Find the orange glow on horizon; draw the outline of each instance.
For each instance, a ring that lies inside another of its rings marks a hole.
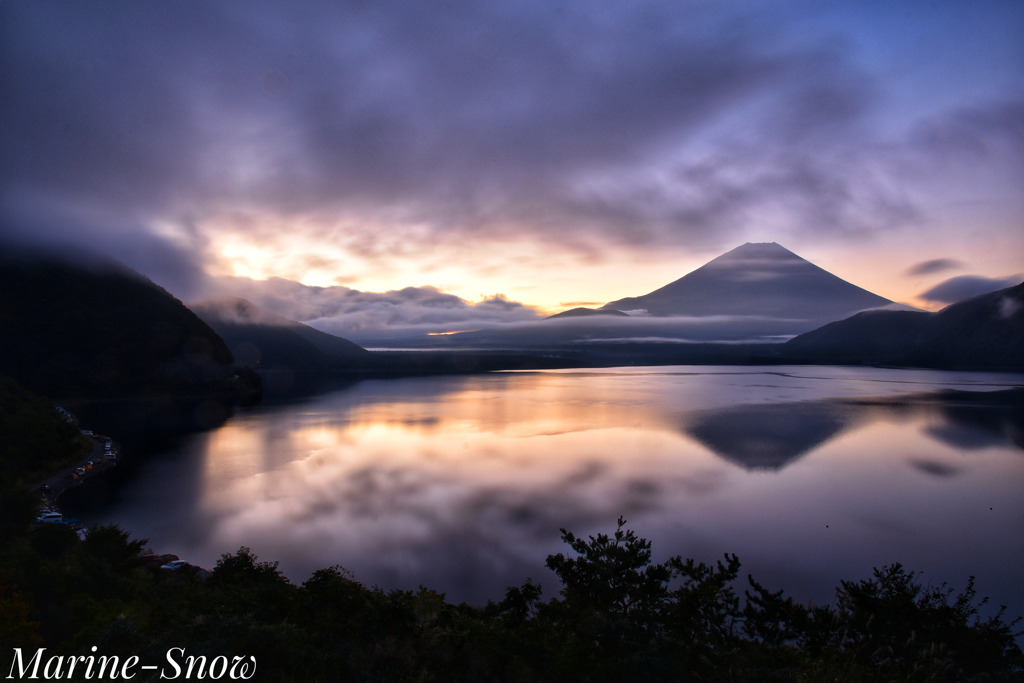
[[[365,292],[383,292],[411,287],[430,286],[474,303],[501,291],[508,299],[531,307],[544,317],[579,306],[596,307],[617,299],[646,294],[676,280],[745,241],[774,241],[839,277],[890,300],[926,310],[940,310],[944,304],[922,300],[917,296],[951,276],[970,274],[1005,278],[1019,271],[1024,251],[1013,237],[1004,238],[1005,244],[995,245],[971,239],[938,239],[926,251],[913,235],[890,234],[863,244],[818,243],[806,236],[792,239],[759,234],[740,237],[718,250],[691,250],[682,245],[654,250],[597,244],[586,254],[568,246],[543,241],[529,232],[495,241],[490,237],[462,240],[451,237],[426,239],[422,230],[407,230],[410,243],[400,246],[375,243],[368,247],[343,228],[326,226],[309,218],[282,232],[279,220],[211,222],[203,226],[210,256],[208,274],[263,280],[278,277],[317,287],[343,285]],[[965,269],[922,276],[908,276],[908,269],[918,262],[954,254],[965,263]]]

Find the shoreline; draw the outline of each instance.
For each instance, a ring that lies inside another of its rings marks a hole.
[[[29,490],[41,494],[45,507],[60,512],[58,505],[58,500],[61,494],[70,489],[79,486],[88,479],[111,469],[117,465],[116,454],[117,454],[116,443],[110,440],[116,446],[112,451],[115,455],[115,459],[107,459],[105,452],[106,438],[90,434],[83,434],[91,441],[93,446],[91,452],[82,459],[41,481],[26,486]],[[76,471],[80,469],[84,472],[80,474]]]

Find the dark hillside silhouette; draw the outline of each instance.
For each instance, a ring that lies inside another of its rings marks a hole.
[[[470,373],[557,367],[579,367],[579,362],[549,357],[542,354],[530,354],[495,351],[482,353],[468,350],[424,352],[369,351],[343,338],[325,333],[303,324],[266,311],[246,300],[224,297],[193,305],[198,315],[223,337],[233,352],[236,362],[260,371],[271,391],[313,386],[321,379],[351,380],[356,378]]]
[[[982,295],[953,304],[936,313],[892,311],[867,311],[798,336],[780,347],[784,356],[807,362],[846,364],[855,363],[943,368],[1024,369],[1024,283],[1017,286]]]
[[[119,264],[80,264],[51,260],[7,259],[0,261],[0,324],[5,332],[0,337],[0,370],[31,390],[52,397],[89,397],[178,393],[238,393],[247,390],[233,373],[231,353],[218,335],[179,301],[157,285]]]
[[[232,351],[236,362],[258,370],[286,366],[295,371],[326,370],[338,360],[349,360],[358,356],[368,356],[369,352],[348,340],[325,333],[303,324],[266,311],[244,299],[227,297],[221,297],[194,304],[191,308],[197,315],[221,336]]]
[[[38,480],[84,456],[92,450],[92,443],[80,433],[79,428],[59,415],[55,407],[44,399],[24,389],[8,377],[0,375],[0,442],[0,479],[5,482]]]

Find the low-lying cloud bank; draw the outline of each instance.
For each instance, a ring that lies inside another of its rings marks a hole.
[[[642,314],[628,317],[598,316],[591,317],[555,319],[458,334],[444,339],[453,346],[535,347],[598,343],[752,343],[783,342],[796,335],[816,328],[830,321],[823,319],[796,319],[753,315],[671,316],[653,317]]]
[[[208,288],[220,296],[244,298],[266,311],[366,345],[377,346],[449,346],[456,347],[497,346],[518,347],[600,342],[780,342],[836,319],[813,314],[810,307],[804,315],[754,314],[734,312],[714,315],[678,315],[652,316],[641,310],[631,311],[629,316],[597,316],[545,319],[546,314],[531,306],[508,299],[500,293],[472,302],[429,285],[382,292],[367,292],[340,285],[325,287],[312,286],[281,278],[263,280],[235,277],[210,278]],[[881,307],[903,310],[910,308],[897,303]]]
[[[354,340],[397,338],[491,328],[540,320],[544,316],[534,308],[505,298],[504,294],[496,294],[477,302],[471,302],[431,286],[411,287],[383,292],[365,292],[343,286],[316,287],[280,278],[261,280],[233,277],[211,279],[211,286],[220,295],[244,298],[275,314],[310,325],[323,331]]]
[[[973,297],[1014,286],[1021,283],[1022,277],[1018,275],[1005,278],[989,278],[971,275],[949,278],[919,295],[922,300],[950,304]]]

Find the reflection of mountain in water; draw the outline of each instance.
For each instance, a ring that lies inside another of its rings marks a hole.
[[[855,407],[827,401],[737,406],[701,413],[689,422],[684,431],[722,457],[748,470],[779,470],[794,460],[816,448],[853,424]]]
[[[736,406],[698,413],[686,420],[684,431],[721,457],[748,470],[780,470],[791,462],[822,445],[842,432],[870,421],[890,419],[904,420],[914,413],[930,422],[923,432],[935,440],[962,451],[1013,445],[1024,450],[1024,389],[984,392],[950,391],[902,396],[898,398],[869,398],[850,400],[831,400]]]
[[[975,450],[1012,444],[1024,450],[1024,391],[1017,389],[1009,391],[992,392],[987,396],[965,398],[960,391],[939,408],[942,422],[929,425],[925,431],[931,437],[959,450]]]

